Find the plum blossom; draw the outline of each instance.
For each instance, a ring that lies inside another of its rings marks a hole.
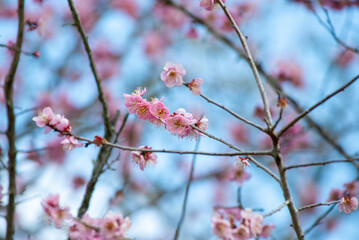
[[[62,208],[59,204],[59,195],[57,194],[55,195],[49,195],[48,198],[44,199],[41,204],[46,214],[49,218],[50,222],[53,222],[57,228],[60,228],[63,224],[64,220],[71,219],[71,215],[69,212],[69,208],[67,207]]]
[[[162,103],[163,98],[159,99],[155,98],[152,102],[149,111],[150,109],[150,113],[156,118],[162,121],[163,123],[169,117],[170,113],[169,109],[165,106],[163,102]]]
[[[237,156],[238,161],[236,163],[237,166],[242,169],[243,169],[244,171],[247,166],[249,167],[250,166],[249,159],[247,158],[243,158],[239,156]]]
[[[177,134],[182,138],[186,136],[190,135],[193,130],[191,126],[190,125],[194,124],[198,121],[194,119],[192,114],[186,112],[184,109],[181,108],[169,116],[166,120],[165,125],[166,123],[166,129],[171,132]]]
[[[147,164],[156,164],[157,162],[157,155],[153,152],[134,151],[132,153],[131,151],[131,156],[134,162],[139,165],[141,170],[143,171]],[[147,146],[141,146],[138,148],[143,149],[152,149],[151,147]]]
[[[155,98],[150,102],[143,98],[142,97],[146,90],[145,88],[142,92],[140,88],[130,95],[131,94],[124,94],[125,100],[125,104],[129,112],[129,113],[136,114],[139,119],[147,121],[154,123],[158,125],[164,125],[166,129],[172,133],[180,136],[181,138],[186,137],[196,137],[199,135],[205,135],[191,127],[191,125],[195,125],[195,126],[203,131],[206,131],[208,127],[208,120],[204,115],[200,120],[195,119],[191,113],[186,112],[186,110],[182,108],[171,114],[169,110],[163,102],[163,98],[159,99]]]
[[[211,218],[212,223],[212,227],[214,234],[223,239],[231,239],[227,237],[230,236],[232,232],[231,226],[229,221],[226,219],[220,214],[216,212],[212,215],[212,220]]]
[[[120,215],[115,215],[110,212],[101,220],[101,232],[105,240],[106,239],[120,240],[124,238],[126,233],[130,227],[131,226],[131,222],[129,218],[128,217],[124,218]]]
[[[140,103],[142,103],[143,99],[142,97],[145,93],[146,92],[146,88],[145,87],[142,91],[140,88],[137,88],[131,95],[129,94],[124,94],[125,102],[125,106],[126,106],[129,113],[133,114],[137,114],[138,109],[137,105]]]
[[[347,196],[345,196],[340,199],[340,200],[338,208],[340,212],[345,212],[343,213],[349,214],[354,211],[358,208],[358,201],[357,197]]]
[[[32,120],[35,121],[37,126],[42,128],[43,127],[49,124],[52,119],[54,115],[54,114],[51,108],[49,107],[45,107],[43,110],[38,112],[38,116],[33,117]]]
[[[244,167],[240,166],[236,163],[232,169],[229,174],[229,180],[237,182],[239,186],[242,186],[244,181],[249,180],[251,176],[250,173],[246,172],[243,168]]]
[[[264,220],[263,216],[259,214],[254,212],[250,209],[232,208],[217,208],[212,216],[212,229],[215,234],[219,237],[224,240],[242,240],[251,239],[255,237],[261,237],[266,238],[270,236],[272,229],[274,229],[274,225],[263,225]]]
[[[175,64],[171,62],[167,62],[164,67],[163,70],[160,75],[162,81],[164,81],[165,85],[170,88],[176,86],[181,86],[183,83],[183,77],[186,73],[186,71],[181,64]]]
[[[83,143],[78,143],[78,140],[73,136],[71,136],[67,135],[65,139],[61,141],[61,144],[63,144],[63,149],[68,151],[72,151],[75,147],[79,147],[83,146]]]
[[[203,80],[200,78],[195,78],[197,79],[193,79],[188,85],[189,89],[192,91],[193,95],[199,95],[201,94],[201,90],[200,85],[204,84],[203,83]]]

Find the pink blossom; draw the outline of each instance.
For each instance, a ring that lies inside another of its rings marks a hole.
[[[304,86],[304,78],[302,68],[296,63],[292,61],[281,61],[277,63],[277,72],[274,73],[274,76],[278,78],[281,82],[287,81],[289,82],[296,87],[300,88]]]
[[[138,103],[137,102],[136,109],[136,115],[137,115],[139,119],[144,120],[153,120],[155,117],[151,114],[150,109],[151,104],[145,99],[142,99],[142,101]]]
[[[242,186],[243,182],[249,179],[252,176],[241,167],[237,165],[239,164],[235,164],[231,171],[230,170],[229,178],[231,181],[235,181],[239,184],[238,185]]]
[[[123,218],[121,214],[119,215],[113,215],[111,212],[106,215],[106,217],[101,220],[101,235],[103,235],[104,239],[122,240],[125,236],[126,232],[127,232],[131,225],[131,221],[128,217],[124,218]]]
[[[166,129],[171,132],[180,136],[180,137],[184,137],[190,135],[192,131],[192,127],[189,126],[197,122],[190,113],[186,113],[184,109],[178,109],[175,113],[171,114],[166,120],[165,125],[166,123]]]
[[[232,231],[230,223],[227,219],[224,219],[222,215],[216,212],[214,212],[211,219],[212,225],[212,229],[214,233],[215,234],[219,237],[223,239],[227,239],[229,240],[233,238],[231,236],[232,232]]]
[[[241,224],[238,226],[234,229],[233,228],[233,233],[232,233],[235,240],[242,240],[249,239],[251,237],[250,232],[250,230],[248,226]]]
[[[134,151],[132,153],[131,151],[131,156],[134,162],[139,165],[141,170],[143,171],[147,164],[156,164],[157,162],[157,155],[153,152]],[[147,146],[141,146],[138,148],[143,149],[152,149],[151,147]]]
[[[195,126],[202,130],[204,133],[208,128],[208,118],[207,120],[206,116],[203,116],[199,121],[198,120],[196,124],[195,122]],[[194,129],[194,133],[195,131],[198,135],[205,136],[205,135],[198,131]]]
[[[129,113],[133,114],[137,114],[138,108],[138,104],[142,103],[145,100],[141,97],[145,94],[146,91],[146,88],[143,89],[145,90],[141,90],[140,88],[137,88],[131,95],[129,94],[125,94],[123,95],[125,99],[125,105],[127,108]]]
[[[151,103],[150,109],[150,113],[156,118],[162,121],[163,123],[169,117],[170,113],[169,109],[164,105],[162,101],[164,99],[158,100],[156,97]]]
[[[204,84],[203,83],[203,80],[200,78],[196,78],[198,79],[193,79],[188,85],[189,89],[192,91],[193,95],[199,95],[201,94],[201,90],[200,85]]]
[[[229,131],[231,135],[232,139],[238,143],[240,143],[244,144],[248,143],[249,139],[249,134],[247,128],[242,124],[235,123],[231,123],[229,127]]]
[[[272,231],[275,227],[275,225],[264,225],[262,231],[258,236],[262,238],[267,238],[271,236],[271,233]]]
[[[96,230],[85,225],[86,224],[90,226],[97,227],[98,223],[99,223],[98,219],[94,219],[90,217],[86,214],[87,215],[84,215],[82,219],[82,223],[79,222],[74,219],[70,224],[69,229],[69,236],[71,239],[82,240],[104,240],[104,239],[100,234],[99,232],[95,231]]]
[[[239,156],[237,156],[238,161],[236,163],[238,167],[244,170],[245,170],[246,167],[248,166],[248,167],[250,166],[249,159],[247,158],[243,158]]]
[[[63,149],[68,151],[72,151],[75,147],[80,147],[84,144],[80,143],[78,143],[78,140],[73,136],[69,136],[67,135],[65,139],[61,141],[61,144],[63,144]]]
[[[196,39],[200,36],[199,35],[195,28],[191,27],[186,34],[186,37],[192,39]]]
[[[145,52],[148,56],[153,57],[161,55],[165,48],[169,43],[169,41],[164,34],[159,33],[161,32],[156,31],[152,31],[152,32],[147,33],[144,37]]]
[[[71,219],[71,214],[69,213],[69,209],[68,207],[62,208],[59,206],[59,196],[58,194],[56,195],[49,195],[48,198],[43,200],[42,202],[42,206],[46,214],[49,218],[49,220],[53,222],[57,228],[60,228],[63,224],[64,220]]]
[[[164,67],[162,72],[161,73],[161,80],[164,81],[165,85],[168,87],[181,86],[183,83],[183,77],[186,73],[186,71],[181,64],[175,64],[171,62],[167,62]]]
[[[43,127],[49,124],[52,119],[54,116],[54,114],[51,108],[49,107],[45,107],[43,110],[38,112],[38,116],[33,117],[32,120],[36,122],[37,126],[42,128]]]
[[[357,197],[347,196],[345,196],[340,199],[340,200],[338,208],[340,212],[345,212],[343,213],[349,214],[354,211],[358,208],[358,201]]]

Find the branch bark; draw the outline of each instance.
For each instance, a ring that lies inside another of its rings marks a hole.
[[[6,220],[7,224],[6,235],[6,240],[12,240],[15,232],[14,223],[15,206],[16,186],[16,157],[17,153],[16,144],[15,124],[16,118],[14,110],[13,93],[13,87],[18,64],[20,60],[21,51],[15,51],[11,64],[9,71],[5,79],[4,89],[5,95],[6,106],[8,126],[6,133],[8,141],[9,146],[8,157],[8,167],[9,183],[8,192],[9,196],[8,200]],[[21,50],[22,46],[24,30],[24,0],[18,0],[18,29],[16,42],[15,47]]]

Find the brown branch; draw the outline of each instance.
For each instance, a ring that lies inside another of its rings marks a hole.
[[[201,97],[208,101],[208,102],[213,104],[221,108],[229,113],[238,119],[258,129],[263,132],[265,132],[265,129],[258,125],[250,121],[245,118],[244,118],[230,110],[224,106],[214,101],[202,94],[200,94]]]
[[[101,80],[98,74],[96,67],[91,49],[88,41],[88,37],[86,35],[82,26],[80,18],[77,10],[72,0],[68,0],[68,2],[74,21],[74,23],[77,28],[80,35],[86,51],[90,64],[91,69],[97,86],[99,96],[98,97],[100,102],[101,102],[103,110],[103,116],[105,127],[105,138],[107,139],[111,139],[113,135],[112,131],[113,133],[112,127],[110,121],[109,113],[107,103],[105,99],[104,94],[102,89]]]
[[[35,52],[33,52],[25,51],[15,46],[10,46],[5,44],[1,44],[0,42],[0,47],[6,48],[12,51],[18,52],[25,55],[33,57],[37,59],[38,59],[38,56],[35,55]]]
[[[181,214],[181,216],[176,229],[175,233],[174,240],[177,240],[178,239],[182,224],[183,224],[184,219],[187,206],[187,202],[189,191],[190,186],[193,179],[193,175],[196,161],[197,156],[198,155],[194,154],[192,160],[191,168],[189,176],[186,187]],[[194,151],[197,151],[199,147],[199,145],[200,139],[199,139],[196,144]]]
[[[79,32],[87,54],[90,64],[91,69],[96,83],[99,96],[98,97],[103,109],[103,117],[105,128],[105,139],[112,140],[114,133],[113,128],[110,121],[109,113],[107,103],[104,96],[100,79],[94,61],[92,52],[83,28],[81,24],[80,18],[77,10],[72,0],[67,0],[74,20],[75,25]],[[82,217],[88,209],[91,198],[96,184],[99,178],[103,171],[103,169],[111,154],[112,148],[103,145],[100,150],[97,157],[93,170],[91,177],[87,185],[83,200],[79,209],[78,213],[78,217]]]
[[[351,51],[357,54],[359,54],[359,49],[354,47],[352,47],[347,44],[342,40],[339,38],[335,32],[334,27],[331,21],[328,13],[326,9],[322,8],[325,14],[326,14],[327,20],[328,25],[321,19],[317,12],[313,9],[312,12],[318,21],[330,34],[336,42],[346,49]]]
[[[230,13],[225,5],[222,1],[223,0],[217,0],[228,19],[232,25],[233,28],[237,34],[241,42],[247,57],[246,59],[250,66],[254,75],[262,100],[264,107],[264,108],[266,115],[266,123],[268,124],[268,128],[272,128],[272,120],[270,112],[270,110],[266,93],[261,80],[259,74],[257,67],[254,61],[248,46],[246,40],[245,36],[242,34],[238,26]]]
[[[16,118],[14,110],[13,93],[13,86],[18,65],[20,58],[20,51],[15,51],[11,64],[9,71],[5,79],[4,89],[5,95],[7,116],[8,126],[6,133],[8,140],[9,147],[8,154],[8,171],[9,179],[8,196],[9,194],[8,200],[6,220],[7,224],[6,233],[6,240],[12,240],[15,232],[14,219],[15,209],[16,183],[16,159],[17,151],[15,143],[16,142],[15,123]],[[21,50],[22,46],[24,29],[24,0],[18,0],[18,29],[16,42],[15,47]]]
[[[250,155],[246,155],[247,158],[252,162],[259,168],[266,172],[268,174],[275,180],[279,183],[280,183],[280,181],[279,177],[275,174],[268,168],[260,163],[251,156]],[[208,133],[203,131],[197,127],[193,125],[190,126],[195,129],[205,135],[228,146],[229,147],[241,153],[241,152],[243,153],[244,151],[237,147],[227,142]]]
[[[283,170],[287,170],[291,169],[304,167],[317,166],[323,166],[328,164],[337,163],[352,163],[354,161],[359,161],[359,158],[350,158],[352,159],[340,160],[335,160],[323,162],[312,163],[302,164],[295,165],[289,166],[288,166]]]
[[[272,215],[277,212],[278,212],[283,208],[289,204],[289,201],[286,201],[277,208],[268,213],[263,215],[264,218]]]
[[[307,115],[316,108],[324,103],[328,100],[336,95],[341,92],[345,90],[345,88],[346,88],[352,84],[358,79],[359,79],[359,75],[357,75],[351,80],[335,91],[308,109],[302,113],[293,120],[278,132],[278,136],[280,137],[284,132],[290,128],[296,123]]]
[[[334,209],[335,205],[332,205],[325,213],[318,217],[318,218],[305,232],[305,234],[307,234],[312,230],[318,225],[319,225],[324,218]]]
[[[304,206],[300,208],[298,208],[298,211],[302,211],[307,209],[316,207],[321,206],[328,206],[339,203],[341,201],[339,200],[335,200],[337,201],[333,201],[324,203],[318,203]]]
[[[243,51],[238,47],[228,38],[212,27],[206,22],[189,11],[181,5],[176,3],[171,0],[160,0],[165,3],[179,10],[185,14],[189,17],[193,19],[193,21],[202,25],[203,26],[219,40],[232,49],[237,52],[240,57],[248,61]],[[335,141],[330,135],[328,131],[324,129],[315,121],[311,117],[307,115],[305,119],[311,127],[313,127],[318,134],[339,153],[346,158],[350,159],[349,154],[344,150],[342,146]],[[265,72],[261,65],[257,63],[257,68],[259,72],[263,75],[270,86],[277,91],[283,96],[287,98],[292,104],[291,104],[298,113],[302,113],[304,110],[297,102],[296,100],[285,92],[283,90],[279,84],[277,83],[281,82]],[[354,166],[359,170],[359,166],[354,162]]]

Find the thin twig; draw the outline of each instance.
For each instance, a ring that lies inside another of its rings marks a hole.
[[[230,110],[224,106],[214,101],[202,94],[200,94],[201,97],[208,101],[208,102],[213,104],[221,108],[229,113],[238,119],[260,130],[263,132],[265,132],[265,129],[258,125],[245,118],[244,118]]]
[[[219,40],[232,49],[242,58],[248,61],[243,51],[238,47],[227,37],[218,31],[209,24],[188,10],[180,4],[176,3],[171,0],[160,0],[165,3],[179,10],[189,17],[195,22],[203,26]],[[324,129],[315,121],[311,117],[307,115],[305,118],[309,125],[329,144],[338,152],[343,156],[348,159],[350,158],[349,154],[344,150],[344,148],[331,137],[328,130]],[[270,75],[266,73],[261,65],[257,63],[257,68],[260,73],[264,76],[266,80],[273,89],[280,92],[282,96],[286,97],[292,104],[291,104],[298,113],[302,113],[304,110],[293,97],[288,94],[283,90],[279,84],[280,81],[276,79]],[[354,166],[359,170],[359,166],[354,162]]]
[[[114,143],[117,143],[118,142],[118,138],[121,133],[123,130],[127,122],[129,115],[129,113],[127,113],[124,118],[120,127],[116,134],[114,140],[115,138]]]
[[[174,240],[177,240],[179,236],[181,228],[182,225],[185,217],[185,214],[187,206],[187,202],[189,191],[190,186],[193,178],[194,168],[195,170],[195,164],[197,156],[197,154],[194,154],[192,160],[191,168],[189,176],[186,187],[185,194],[182,207],[181,216],[176,229],[175,233]],[[197,140],[196,145],[194,151],[198,151],[200,139]]]
[[[339,203],[341,201],[339,200],[335,200],[337,201],[333,201],[324,203],[319,203],[307,205],[297,209],[299,210],[297,211],[302,211],[307,209],[316,207],[321,206],[328,206]]]
[[[339,38],[335,32],[334,27],[331,22],[328,12],[323,8],[322,8],[326,15],[327,19],[328,25],[323,21],[315,10],[312,11],[312,12],[318,21],[331,35],[336,42],[346,49],[351,51],[357,54],[359,54],[359,49],[348,45],[342,40]]]
[[[1,44],[0,42],[0,47],[6,48],[12,51],[18,52],[25,55],[33,57],[37,59],[38,59],[38,55],[37,57],[34,52],[30,52],[22,50],[15,46],[5,45],[7,44]]]
[[[283,203],[277,208],[268,213],[263,215],[264,218],[272,215],[277,212],[278,212],[283,208],[289,204],[289,201],[286,201]]]
[[[323,162],[312,163],[302,164],[295,165],[289,166],[286,167],[285,170],[289,170],[290,169],[306,167],[315,166],[323,166],[328,164],[337,163],[352,163],[354,161],[359,161],[359,158],[350,158],[352,159],[340,160],[335,160]]]
[[[13,87],[18,64],[20,60],[20,51],[15,51],[10,67],[9,71],[5,79],[4,90],[5,94],[7,117],[8,127],[6,133],[8,140],[9,149],[8,152],[8,173],[9,179],[8,196],[9,194],[8,200],[6,220],[7,224],[6,233],[6,240],[12,240],[15,232],[14,220],[15,208],[15,197],[17,192],[16,187],[16,159],[17,151],[15,143],[16,142],[15,123],[16,117],[14,112],[13,93]],[[16,42],[15,47],[21,50],[22,48],[24,29],[24,0],[18,0],[18,29]]]
[[[271,129],[275,130],[275,129],[279,123],[281,121],[283,112],[283,108],[281,108],[280,111],[279,116],[277,120],[273,126],[273,128]]]
[[[77,10],[75,6],[74,5],[73,0],[68,0],[68,2],[74,21],[75,25],[77,28],[80,35],[86,51],[90,64],[91,69],[96,83],[99,96],[98,97],[103,109],[103,116],[105,127],[105,138],[107,139],[111,139],[112,133],[112,127],[110,121],[109,113],[107,103],[105,99],[104,94],[102,89],[101,80],[97,71],[92,52],[88,41],[88,37],[86,35],[82,26],[80,18]]]
[[[359,75],[358,75],[354,77],[354,78],[332,93],[305,111],[298,116],[292,121],[284,127],[278,132],[278,134],[279,138],[282,134],[296,123],[307,115],[316,108],[321,105],[334,96],[343,91],[349,86],[354,83],[358,78],[359,80]]]
[[[250,155],[246,155],[247,158],[254,163],[257,167],[261,169],[267,173],[275,180],[279,183],[280,183],[280,178],[275,174],[268,168],[260,163],[251,156]],[[233,149],[238,151],[239,152],[243,152],[240,148],[236,147],[233,145],[227,142],[208,133],[203,131],[197,127],[193,125],[190,126],[195,129],[205,135],[211,138],[224,144]]]
[[[72,0],[68,0],[68,4],[72,13],[73,18],[76,26],[79,32],[87,54],[90,64],[91,69],[95,80],[98,92],[98,97],[103,109],[103,117],[105,128],[105,133],[104,135],[105,139],[111,140],[114,134],[113,127],[110,120],[108,106],[103,93],[101,82],[95,64],[92,52],[89,43],[82,26],[78,12]],[[91,198],[96,184],[99,178],[103,171],[103,169],[109,158],[111,154],[112,148],[103,145],[100,150],[97,157],[93,170],[91,177],[87,184],[86,189],[83,200],[80,207],[78,211],[78,217],[82,217],[88,209]]]
[[[319,225],[324,218],[334,209],[335,205],[332,205],[325,213],[318,217],[318,218],[306,231],[305,229],[305,234],[307,234],[312,230],[318,225]]]
[[[266,118],[268,126],[268,128],[272,128],[272,120],[270,112],[270,110],[266,93],[261,80],[259,74],[257,67],[254,61],[248,46],[246,40],[245,36],[242,34],[238,26],[222,0],[217,0],[228,19],[232,25],[233,28],[237,34],[241,42],[247,57],[248,61],[249,64],[253,72],[262,100],[264,107],[265,112],[266,114]]]

